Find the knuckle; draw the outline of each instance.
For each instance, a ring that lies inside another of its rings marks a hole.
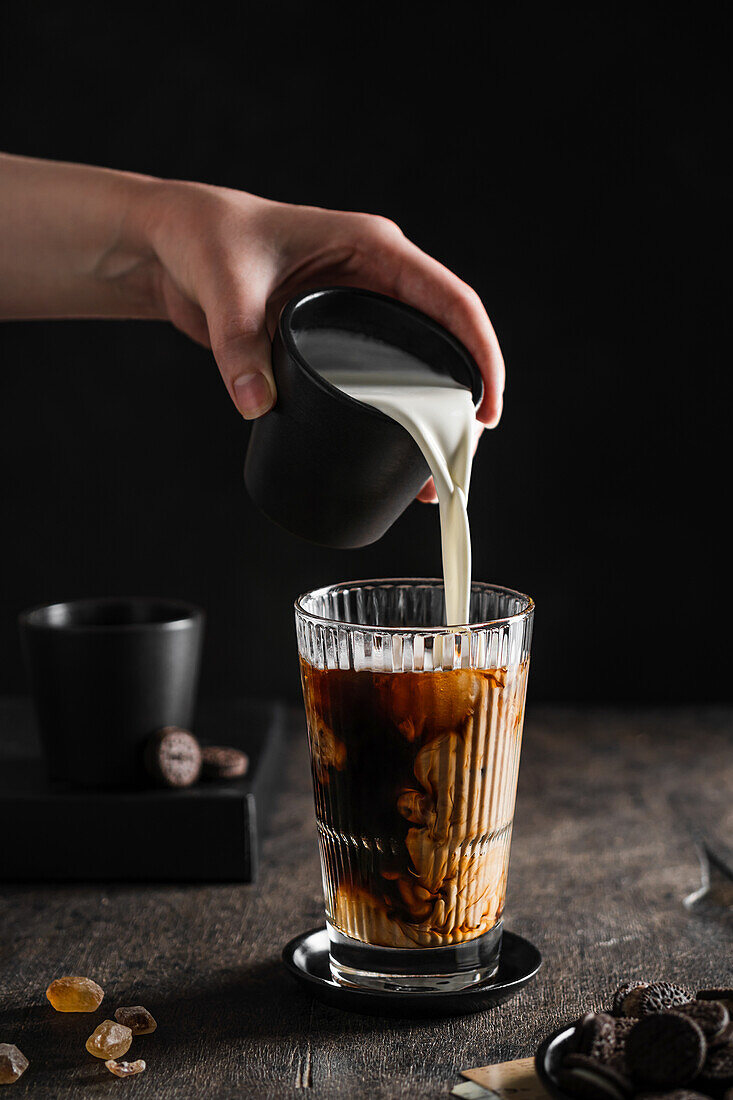
[[[389,243],[402,239],[403,235],[401,230],[394,221],[381,215],[375,215],[373,218],[373,229],[378,239],[382,239]]]
[[[368,243],[390,245],[396,243],[404,237],[400,228],[389,218],[381,215],[365,214],[358,214],[356,215],[358,232]]]
[[[254,316],[243,313],[241,314],[229,314],[217,317],[214,324],[213,343],[216,350],[219,354],[224,354],[235,349],[240,344],[242,340],[257,333],[259,329],[259,323]]]
[[[473,312],[477,310],[483,311],[483,304],[480,297],[476,291],[466,283],[461,282],[456,288],[456,298],[458,303],[467,311]]]

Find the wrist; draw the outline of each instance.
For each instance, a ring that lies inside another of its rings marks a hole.
[[[132,318],[151,319],[163,319],[166,315],[160,292],[161,267],[152,238],[153,211],[158,194],[165,182],[156,178],[126,173],[114,173],[109,180],[110,192],[108,197],[112,226],[107,244],[101,251],[93,272],[107,296],[112,294],[120,302],[120,315]]]
[[[205,288],[214,284],[221,270],[230,264],[233,249],[238,250],[240,257],[251,253],[263,231],[263,219],[276,204],[251,194],[196,182],[138,177],[130,177],[125,207],[124,232],[120,235],[126,249],[140,257],[142,271],[144,261],[150,276],[148,288],[150,297],[147,316],[168,317],[161,290],[164,281],[173,282],[180,293],[201,308],[205,307]]]

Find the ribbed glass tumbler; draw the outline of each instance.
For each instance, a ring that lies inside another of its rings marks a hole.
[[[491,978],[498,968],[504,901],[520,752],[534,604],[530,598],[512,590],[478,583],[472,585],[469,626],[445,628],[443,583],[429,580],[379,580],[341,584],[304,594],[296,602],[296,625],[309,739],[332,974],[341,984],[380,990],[454,991]]]

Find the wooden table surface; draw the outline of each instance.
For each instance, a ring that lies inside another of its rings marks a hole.
[[[323,911],[305,739],[300,712],[292,712],[292,748],[283,764],[283,786],[265,845],[261,881],[256,885],[168,886],[112,885],[0,885],[0,1042],[16,1042],[32,1064],[9,1096],[178,1098],[287,1097],[413,1098],[448,1097],[461,1069],[532,1054],[546,1032],[607,1000],[607,994],[622,977],[663,976],[700,986],[731,982],[733,975],[733,710],[603,711],[530,708],[525,732],[506,924],[537,944],[545,959],[539,978],[515,999],[491,1012],[433,1022],[394,1021],[339,1013],[309,999],[282,968],[281,947],[294,934],[322,922]],[[160,1022],[155,1034],[135,1040],[128,1058],[145,1057],[149,1069],[140,1077],[120,1082],[86,1054],[83,1043],[102,1015],[56,1015],[43,995],[50,978],[64,974],[92,975],[107,990],[104,1006],[144,1003]],[[712,866],[711,890],[696,903],[685,903]],[[707,845],[712,863],[700,859],[700,845]]]

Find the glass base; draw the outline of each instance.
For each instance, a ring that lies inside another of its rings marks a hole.
[[[501,920],[492,930],[472,940],[449,947],[400,949],[369,945],[343,935],[328,922],[330,968],[333,979],[340,984],[353,988],[391,992],[457,992],[493,978],[498,970],[502,931]]]

